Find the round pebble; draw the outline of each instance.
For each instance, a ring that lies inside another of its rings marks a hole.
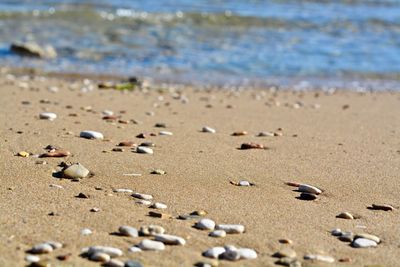
[[[120,226],[118,230],[120,235],[125,236],[134,237],[138,237],[138,230],[136,228],[129,226]]]
[[[36,255],[26,255],[25,257],[25,261],[32,263],[38,262],[40,261],[40,257]]]
[[[103,253],[108,255],[113,258],[114,257],[118,257],[123,255],[123,253],[120,249],[112,247],[100,246],[93,246],[88,248],[88,252],[87,252],[89,255],[97,253]]]
[[[92,234],[92,230],[88,228],[85,228],[81,230],[81,235],[86,236],[87,236]]]
[[[139,248],[143,250],[164,250],[165,248],[165,247],[164,243],[158,241],[154,241],[147,239],[143,239],[138,245]]]
[[[109,255],[105,253],[99,252],[94,253],[90,254],[89,259],[89,260],[93,261],[102,262],[106,262],[110,260],[111,259],[110,255]]]
[[[77,179],[84,178],[89,174],[89,170],[85,168],[82,164],[78,163],[74,163],[76,164],[73,164],[63,170],[63,176],[67,178],[73,179]]]
[[[203,218],[205,219],[202,219],[195,224],[195,228],[202,230],[214,230],[216,224],[215,223],[213,220],[207,218]]]
[[[298,188],[299,191],[302,192],[314,194],[318,194],[317,195],[322,193],[322,189],[321,191],[319,188],[306,184],[301,184]]]
[[[40,243],[42,244],[38,244],[33,247],[30,252],[34,254],[44,254],[52,252],[54,249],[50,244],[46,243]]]
[[[374,241],[369,239],[363,238],[358,238],[354,240],[351,245],[355,248],[363,248],[376,247],[377,245],[378,244]]]
[[[104,137],[102,133],[94,131],[88,130],[80,132],[80,137],[88,139],[96,139],[100,140],[104,139]]]
[[[211,237],[215,237],[219,238],[224,237],[226,236],[226,232],[223,230],[215,230],[209,233],[210,238]]]
[[[240,256],[240,259],[250,260],[251,259],[256,259],[257,257],[257,252],[255,250],[248,248],[240,248],[237,250]]]

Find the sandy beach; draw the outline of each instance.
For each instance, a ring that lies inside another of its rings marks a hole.
[[[119,261],[135,260],[146,266],[191,266],[200,262],[230,266],[273,266],[280,259],[272,255],[281,250],[295,252],[297,261],[303,266],[399,266],[400,229],[399,225],[400,157],[400,94],[388,92],[364,93],[341,91],[328,93],[316,91],[302,92],[255,89],[242,91],[153,86],[132,91],[98,90],[98,82],[81,78],[72,79],[36,76],[14,76],[3,72],[0,76],[0,121],[1,125],[0,170],[1,187],[0,200],[0,266],[26,266],[25,256],[34,245],[51,240],[62,243],[63,247],[38,257],[54,266],[98,266],[102,264],[80,256],[82,248],[99,245],[119,248],[123,253]],[[186,245],[167,245],[163,251],[128,252],[129,248],[150,237],[130,237],[114,235],[120,226],[127,225],[137,228],[151,224],[165,227],[166,233],[184,238]],[[208,212],[202,217],[211,219],[217,224],[239,224],[245,227],[244,233],[227,235],[221,238],[209,237],[209,231],[196,229],[192,226],[202,218],[179,220],[178,216],[201,210]],[[254,249],[258,259],[243,259],[235,261],[211,259],[201,256],[208,248],[226,245]],[[354,234],[367,233],[381,238],[376,247],[355,248],[330,233],[335,227]],[[77,181],[56,177],[62,163],[80,163],[93,173]],[[167,209],[159,210],[138,204],[131,193],[113,192],[117,188],[154,196],[152,202],[166,203]],[[286,182],[312,185],[324,191],[311,201],[299,199],[300,192]],[[135,147],[119,147],[124,151],[113,151],[121,141],[131,141],[137,145],[152,141],[154,154],[138,154]],[[49,145],[69,151],[70,156],[59,158],[38,158]],[[104,134],[104,140],[88,140],[79,136],[86,129]],[[321,255],[333,257],[334,263],[305,259],[305,255]],[[239,149],[244,142],[262,144],[266,149]],[[388,211],[368,209],[372,204],[393,206],[394,210]],[[53,121],[39,118],[41,112],[52,112],[58,116]],[[113,111],[117,118],[103,119],[105,110]],[[336,218],[342,212],[349,212],[355,219]],[[150,211],[163,213],[167,218],[149,217]],[[233,184],[245,180],[254,186],[237,186]],[[155,169],[165,170],[165,175],[150,174]],[[201,132],[205,126],[215,129],[215,133]],[[83,228],[89,228],[93,234],[81,235]],[[261,132],[270,132],[276,136],[256,136]],[[233,136],[233,132],[244,132],[248,135]],[[18,156],[22,151],[30,153],[28,157]],[[158,123],[165,123],[165,128],[153,127]],[[160,131],[169,132],[174,135],[159,135]],[[140,133],[147,133],[145,138],[136,138]],[[283,238],[292,244],[279,243]],[[77,197],[82,192],[88,199]]]

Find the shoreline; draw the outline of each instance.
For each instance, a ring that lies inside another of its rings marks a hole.
[[[96,266],[100,264],[79,256],[84,247],[99,245],[116,247],[124,251],[119,260],[137,260],[145,266],[192,266],[198,262],[215,262],[202,256],[202,252],[212,247],[228,245],[253,249],[257,252],[257,259],[236,261],[218,260],[220,266],[274,266],[279,259],[271,256],[286,248],[295,251],[297,260],[305,266],[365,266],[376,264],[389,267],[397,265],[400,230],[398,226],[399,213],[398,206],[400,149],[398,139],[400,132],[400,92],[358,92],[339,90],[329,93],[321,91],[221,90],[217,89],[203,90],[191,87],[168,86],[161,90],[152,84],[147,89],[134,91],[98,90],[96,81],[83,82],[81,77],[44,76],[40,78],[24,79],[23,75],[8,79],[0,73],[2,139],[0,153],[0,178],[2,182],[0,198],[1,266],[25,266],[26,252],[36,244],[50,240],[61,242],[65,247],[39,257],[58,266]],[[186,239],[185,246],[166,246],[165,251],[129,253],[127,249],[141,242],[144,237],[123,237],[113,234],[122,224],[139,228],[151,224],[161,225],[169,233]],[[223,238],[208,237],[208,232],[192,228],[198,219],[180,221],[175,217],[201,210],[208,211],[206,216],[219,224],[242,224],[246,230],[241,234],[229,234]],[[375,248],[354,248],[329,233],[336,228],[353,232],[374,234],[382,240]],[[95,175],[75,181],[57,178],[61,162],[72,163],[79,162]],[[154,201],[168,205],[167,210],[155,210],[136,203],[130,193],[117,193],[114,189],[126,189],[154,196]],[[295,182],[313,185],[324,190],[315,201],[298,200],[299,192],[285,182]],[[114,150],[121,141],[155,142],[154,155],[139,154],[127,146],[120,152]],[[37,158],[31,155],[44,154],[48,145],[59,146],[72,154],[64,158]],[[89,140],[78,137],[83,130],[94,130],[104,134],[104,140]],[[326,263],[304,259],[309,254],[333,257],[334,263]],[[368,209],[372,204],[386,204],[394,206],[394,211],[380,211]],[[243,143],[263,144],[267,149],[238,150]],[[54,112],[58,117],[52,121],[38,119],[41,112]],[[148,215],[150,211],[163,212],[173,218],[155,218]],[[111,110],[119,118],[103,120],[105,110]],[[342,212],[351,212],[357,219],[336,218]],[[230,183],[247,180],[256,186],[236,186]],[[215,128],[217,133],[201,132],[204,126]],[[90,228],[93,233],[87,236],[80,235],[83,228]],[[166,170],[166,175],[150,174],[155,169]],[[271,132],[277,135],[258,137],[259,132]],[[290,239],[293,244],[280,244],[280,239]],[[23,151],[30,153],[29,157],[16,156]],[[153,127],[158,123],[166,123],[166,128]],[[76,198],[81,193],[88,195],[88,199]],[[66,260],[57,260],[60,255],[69,255]],[[247,135],[231,136],[235,132],[243,132]],[[138,138],[139,133],[147,133],[146,138]],[[174,135],[160,135],[161,130]],[[123,175],[136,173],[142,176]],[[347,259],[351,262],[338,262]]]

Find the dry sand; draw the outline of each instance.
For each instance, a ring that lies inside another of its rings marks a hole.
[[[71,88],[73,82],[57,78],[26,80],[22,78],[11,79],[4,74],[0,78],[0,121],[1,125],[0,170],[0,266],[24,266],[25,251],[38,243],[49,240],[61,241],[66,246],[40,258],[50,259],[54,266],[100,266],[79,256],[82,247],[94,245],[116,246],[124,251],[121,260],[136,259],[146,266],[190,266],[199,261],[208,261],[200,254],[210,247],[229,244],[256,249],[259,259],[234,262],[220,261],[220,266],[273,266],[277,259],[270,256],[285,246],[293,247],[304,266],[363,266],[371,264],[382,266],[400,266],[400,243],[399,210],[385,212],[366,209],[373,203],[386,203],[398,208],[400,187],[400,93],[373,93],[337,92],[333,94],[283,92],[273,93],[267,90],[251,90],[235,93],[228,91],[187,89],[182,93],[190,100],[186,104],[174,98],[168,90],[159,91],[154,87],[147,91],[123,92],[97,89],[81,94],[82,82]],[[208,217],[219,223],[244,224],[246,233],[219,238],[208,237],[208,232],[191,228],[195,221],[153,218],[146,215],[151,209],[136,204],[130,194],[112,193],[113,188],[128,188],[141,193],[152,194],[156,201],[168,204],[166,212],[175,216],[197,210],[207,210]],[[162,252],[128,253],[127,249],[142,239],[109,235],[123,225],[138,227],[148,224],[156,224],[165,227],[167,232],[186,238],[186,246],[169,246]],[[371,233],[380,237],[383,242],[376,248],[355,249],[330,234],[333,227],[347,231]],[[79,182],[52,177],[52,173],[60,169],[57,165],[64,161],[80,163],[96,174]],[[15,156],[20,150],[40,155],[49,144],[67,149],[73,154],[66,158],[46,158],[47,165],[34,164],[39,158]],[[150,141],[155,142],[154,155],[136,154],[126,148],[124,152],[110,152],[119,141],[130,140],[137,142]],[[314,185],[325,190],[316,201],[305,201],[295,198],[300,194],[284,182],[292,181]],[[140,124],[109,123],[103,120],[101,112],[106,109],[113,111],[123,119],[134,119],[144,123]],[[335,263],[325,264],[302,260],[306,253],[329,255],[335,258]],[[78,137],[81,130],[95,130],[103,133],[107,140],[89,140]],[[145,139],[134,138],[141,132],[156,132],[161,130],[172,131],[174,136],[156,136]],[[237,150],[244,141],[265,144],[269,149]],[[283,136],[269,137],[254,137],[260,131],[275,131],[282,127]],[[59,116],[55,121],[40,120],[37,115],[44,111],[54,112]],[[340,219],[334,217],[344,210],[361,217],[355,220]],[[256,184],[251,187],[242,187],[231,185],[229,181],[247,180]],[[216,128],[217,134],[199,132],[204,125]],[[89,227],[94,233],[89,236],[81,236],[80,230]],[[55,256],[72,253],[68,261],[58,261]],[[150,175],[153,168],[167,171],[166,175]],[[248,136],[235,137],[230,135],[236,131],[248,131]],[[293,245],[283,245],[277,241],[283,238],[292,239]],[[167,129],[154,128],[154,123],[165,122]],[[75,198],[80,192],[91,195],[89,199]],[[57,86],[60,92],[54,93],[47,90],[51,86]],[[341,258],[350,258],[352,263],[338,263]],[[141,173],[141,177],[123,176],[127,173]],[[50,184],[62,185],[64,189],[50,188]],[[100,212],[89,212],[92,207],[101,208]],[[292,106],[299,101],[305,105],[298,108]],[[92,111],[80,109],[91,105]],[[155,116],[145,115],[152,110]],[[59,216],[48,216],[52,211]],[[51,103],[41,103],[45,98]],[[30,101],[27,106],[21,101]],[[68,115],[74,112],[78,117]]]

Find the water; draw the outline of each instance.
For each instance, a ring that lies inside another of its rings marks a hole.
[[[3,0],[0,4],[0,64],[19,67],[24,66],[39,67],[49,71],[116,74],[121,75],[146,75],[159,80],[208,84],[272,84],[311,87],[326,85],[357,88],[390,89],[400,89],[400,1],[394,0],[222,0],[150,0],[146,1],[108,0]],[[18,40],[33,40],[42,44],[53,44],[60,56],[55,60],[42,60],[22,59],[9,51],[9,44]]]

